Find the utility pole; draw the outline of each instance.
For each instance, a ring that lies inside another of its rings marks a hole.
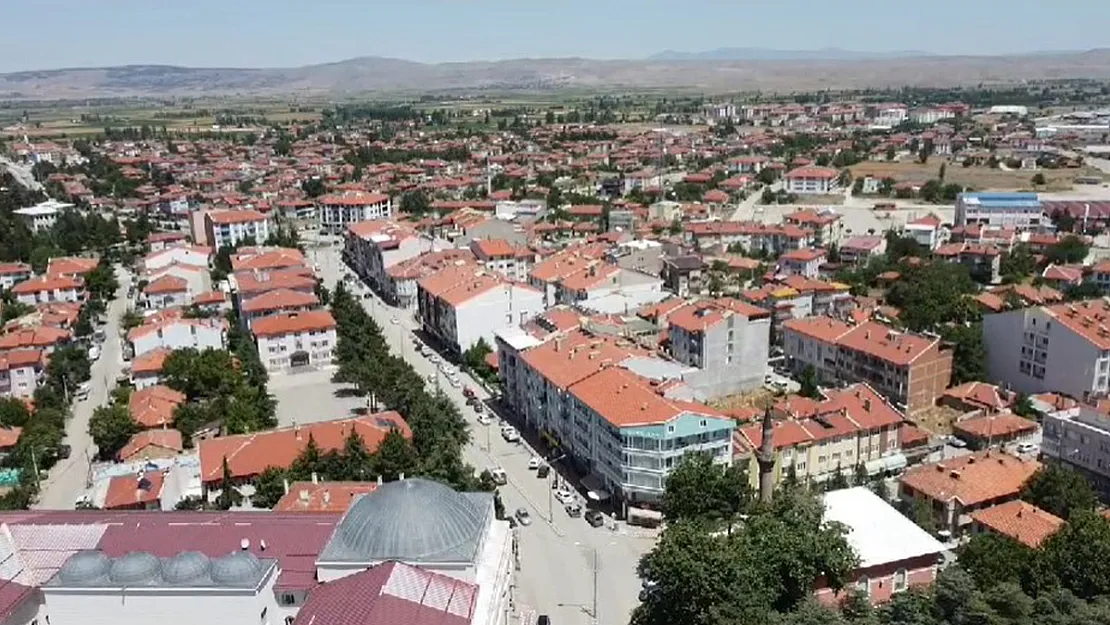
[[[37,461],[35,454],[35,448],[31,447],[30,453],[34,472],[35,472],[35,477],[37,489],[41,492],[41,487],[40,476],[38,468]]]
[[[553,522],[553,493],[552,495],[553,488],[548,488],[547,491],[548,491],[549,515],[549,522]]]
[[[595,546],[593,549],[593,561],[592,565],[593,581],[593,597],[591,614],[592,620],[594,624],[598,623],[598,581],[599,573],[598,552]]]

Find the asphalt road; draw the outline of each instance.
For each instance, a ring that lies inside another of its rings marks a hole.
[[[101,346],[101,355],[91,366],[90,392],[86,400],[74,400],[71,417],[66,427],[65,443],[71,446],[70,457],[60,461],[50,470],[48,477],[44,480],[38,501],[34,507],[44,509],[72,509],[77,499],[85,492],[90,473],[90,459],[95,456],[96,448],[88,431],[90,419],[95,408],[108,403],[109,394],[122,370],[123,365],[120,334],[120,320],[126,309],[126,290],[131,276],[117,265],[116,270],[120,287],[106,312],[107,321],[103,329],[107,338]]]
[[[472,409],[466,406],[462,389],[453,387],[429,360],[418,354],[413,344],[412,329],[417,326],[410,312],[392,308],[374,297],[361,300],[383,329],[392,351],[401,353],[421,376],[434,376],[441,390],[455,401],[471,424],[472,443],[465,450],[465,460],[480,470],[496,464],[507,473],[508,484],[500,489],[506,511],[511,514],[519,508],[527,510],[533,521],[530,526],[518,527],[520,563],[514,596],[516,622],[532,625],[539,614],[549,614],[553,622],[561,624],[625,624],[638,601],[640,582],[635,572],[639,558],[654,546],[654,532],[624,526],[593,528],[581,518],[571,518],[552,496],[551,482],[528,469],[528,461],[535,454],[524,443],[508,443],[500,435],[496,422],[481,426]],[[329,288],[333,288],[343,272],[338,247],[309,248],[309,257],[320,267],[319,274]],[[475,389],[482,400],[489,397],[463,373],[463,384]],[[360,298],[368,290],[360,286],[354,289]]]

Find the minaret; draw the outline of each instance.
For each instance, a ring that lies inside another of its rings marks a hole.
[[[757,460],[759,468],[759,498],[762,503],[768,503],[772,501],[774,485],[774,468],[775,460],[773,444],[773,424],[770,405],[765,410],[762,425],[762,435],[760,448],[757,452]]]

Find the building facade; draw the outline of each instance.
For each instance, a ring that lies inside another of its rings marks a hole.
[[[954,224],[958,226],[971,225],[984,225],[1013,228],[1020,231],[1041,229],[1048,224],[1044,212],[1044,208],[1036,193],[962,193],[957,197]]]
[[[330,312],[323,310],[316,311],[280,313],[255,320],[251,325],[251,331],[255,336],[261,361],[269,372],[313,365],[320,366],[331,363],[337,341],[336,323]]]
[[[217,250],[223,247],[235,246],[247,242],[262,245],[270,236],[270,223],[268,218],[260,212],[249,210],[228,210],[226,211],[209,211],[204,216],[204,225],[208,245]]]
[[[317,201],[318,207],[317,214],[319,218],[321,230],[330,234],[337,235],[345,233],[350,225],[360,222],[373,220],[388,219],[392,213],[392,204],[389,195],[357,191],[320,196]]]

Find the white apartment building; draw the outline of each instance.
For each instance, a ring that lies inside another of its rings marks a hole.
[[[791,251],[779,257],[778,264],[779,273],[789,276],[796,275],[813,279],[818,278],[821,265],[825,263],[827,257],[825,249],[815,248],[807,248]]]
[[[62,211],[74,208],[74,205],[50,199],[34,206],[14,210],[13,213],[21,217],[34,233],[38,233],[49,230],[53,227],[57,220],[58,216]]]
[[[317,200],[320,225],[323,230],[330,234],[344,234],[349,226],[359,222],[389,218],[392,213],[391,199],[388,195],[358,191],[320,196]]]
[[[256,338],[260,359],[268,371],[276,371],[312,365],[325,365],[331,363],[337,341],[336,323],[330,312],[323,310],[284,313],[257,319],[252,323],[251,330]]]
[[[697,368],[697,372],[686,373],[682,378],[704,401],[758,388],[764,383],[769,351],[771,312],[737,300],[720,299],[696,302],[673,311],[668,318],[668,332],[672,355],[677,361]]]
[[[784,175],[785,189],[788,193],[803,194],[834,194],[840,192],[839,173],[836,169],[824,167],[808,166],[794,169]]]
[[[143,270],[149,273],[164,269],[173,265],[183,265],[207,271],[212,252],[211,248],[203,246],[177,246],[167,248],[149,253],[143,258],[142,265]]]
[[[11,292],[17,301],[32,306],[39,304],[58,302],[78,302],[83,301],[85,292],[83,281],[79,278],[60,276],[38,276],[18,283],[11,288]]]
[[[1081,399],[1105,398],[1110,390],[1110,303],[1102,299],[1066,304],[1033,307],[983,316],[983,342],[990,347],[987,351],[988,374],[991,381],[1023,394],[1055,392]]]
[[[205,228],[208,245],[217,250],[226,246],[234,246],[244,242],[251,242],[261,245],[269,238],[271,232],[269,219],[261,213],[253,210],[229,210],[225,211],[212,211],[204,214]]]
[[[924,248],[930,251],[934,250],[947,240],[947,232],[942,227],[942,221],[934,214],[930,214],[923,217],[907,222],[903,228],[903,235],[911,238]]]
[[[386,294],[388,290],[388,270],[396,265],[415,258],[433,250],[434,246],[432,239],[425,237],[409,226],[398,224],[387,219],[370,221],[361,221],[347,226],[344,256],[349,266],[363,279],[369,282],[378,293]]]
[[[500,329],[522,324],[546,310],[543,293],[527,285],[510,282],[499,275],[472,265],[451,265],[437,273],[421,279],[418,283],[418,311],[423,328],[441,341],[449,349],[460,355],[483,338],[491,348],[496,345],[495,332]]]
[[[517,248],[504,239],[475,239],[470,242],[469,248],[479,263],[485,267],[502,275],[511,280],[519,282],[527,282],[528,274],[534,264],[536,255],[533,251],[525,247]]]
[[[29,398],[33,396],[45,367],[45,363],[42,351],[37,349],[20,349],[6,351],[0,354],[0,397]]]
[[[199,350],[209,349],[226,350],[226,319],[199,319],[169,318],[161,317],[130,330],[127,336],[131,355],[136,358],[154,350],[162,349],[173,350],[191,348]]]
[[[1044,415],[1041,450],[1044,457],[1068,465],[1084,474],[1087,479],[1104,498],[1110,497],[1110,417],[1091,406],[1081,404],[1077,409],[1049,412]]]
[[[1013,228],[1020,231],[1039,230],[1049,223],[1044,214],[1044,207],[1036,193],[996,193],[976,192],[959,194],[956,200],[954,222],[955,226],[972,225],[980,225],[1001,228]]]

